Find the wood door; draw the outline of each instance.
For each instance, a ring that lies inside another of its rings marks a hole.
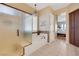
[[[78,46],[79,46],[79,10],[76,10],[74,16],[75,14],[75,24],[74,22],[75,26],[75,40],[74,38],[75,42],[75,45]]]
[[[69,14],[69,36],[70,40],[69,40],[71,44],[72,44],[79,47],[79,9],[78,9],[73,12]]]
[[[74,43],[75,39],[74,41],[75,37],[75,29],[74,29],[75,27],[74,20],[75,22],[74,17],[74,12],[73,12],[69,14],[69,40],[70,38],[69,42],[72,44],[76,44]]]

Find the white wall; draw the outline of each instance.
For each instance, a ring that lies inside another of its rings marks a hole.
[[[50,40],[48,41],[53,42],[55,39],[55,16],[53,14],[49,14],[50,20],[50,28],[49,33],[50,33],[49,35],[50,37],[49,36]]]

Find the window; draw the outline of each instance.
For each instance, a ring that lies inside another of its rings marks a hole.
[[[35,15],[33,15],[33,32],[37,32],[37,16]]]
[[[22,22],[23,26],[22,24],[23,30],[25,32],[31,32],[32,30],[32,15],[26,14],[24,14],[23,20],[23,24]]]
[[[65,33],[66,31],[66,13],[60,13],[62,14],[58,15],[57,28],[57,32],[60,33]]]

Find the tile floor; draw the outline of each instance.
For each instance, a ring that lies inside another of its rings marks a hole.
[[[65,40],[57,40],[44,46],[40,48],[30,55],[31,56],[79,56],[79,47],[77,47],[71,44],[67,44],[66,45]]]

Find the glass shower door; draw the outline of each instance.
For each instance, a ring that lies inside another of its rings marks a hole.
[[[10,50],[12,46],[10,46],[14,44],[14,43],[22,45],[23,47],[28,45],[32,43],[32,15],[27,14],[17,10],[4,5],[1,5],[0,3],[0,55],[2,53],[7,54]]]

